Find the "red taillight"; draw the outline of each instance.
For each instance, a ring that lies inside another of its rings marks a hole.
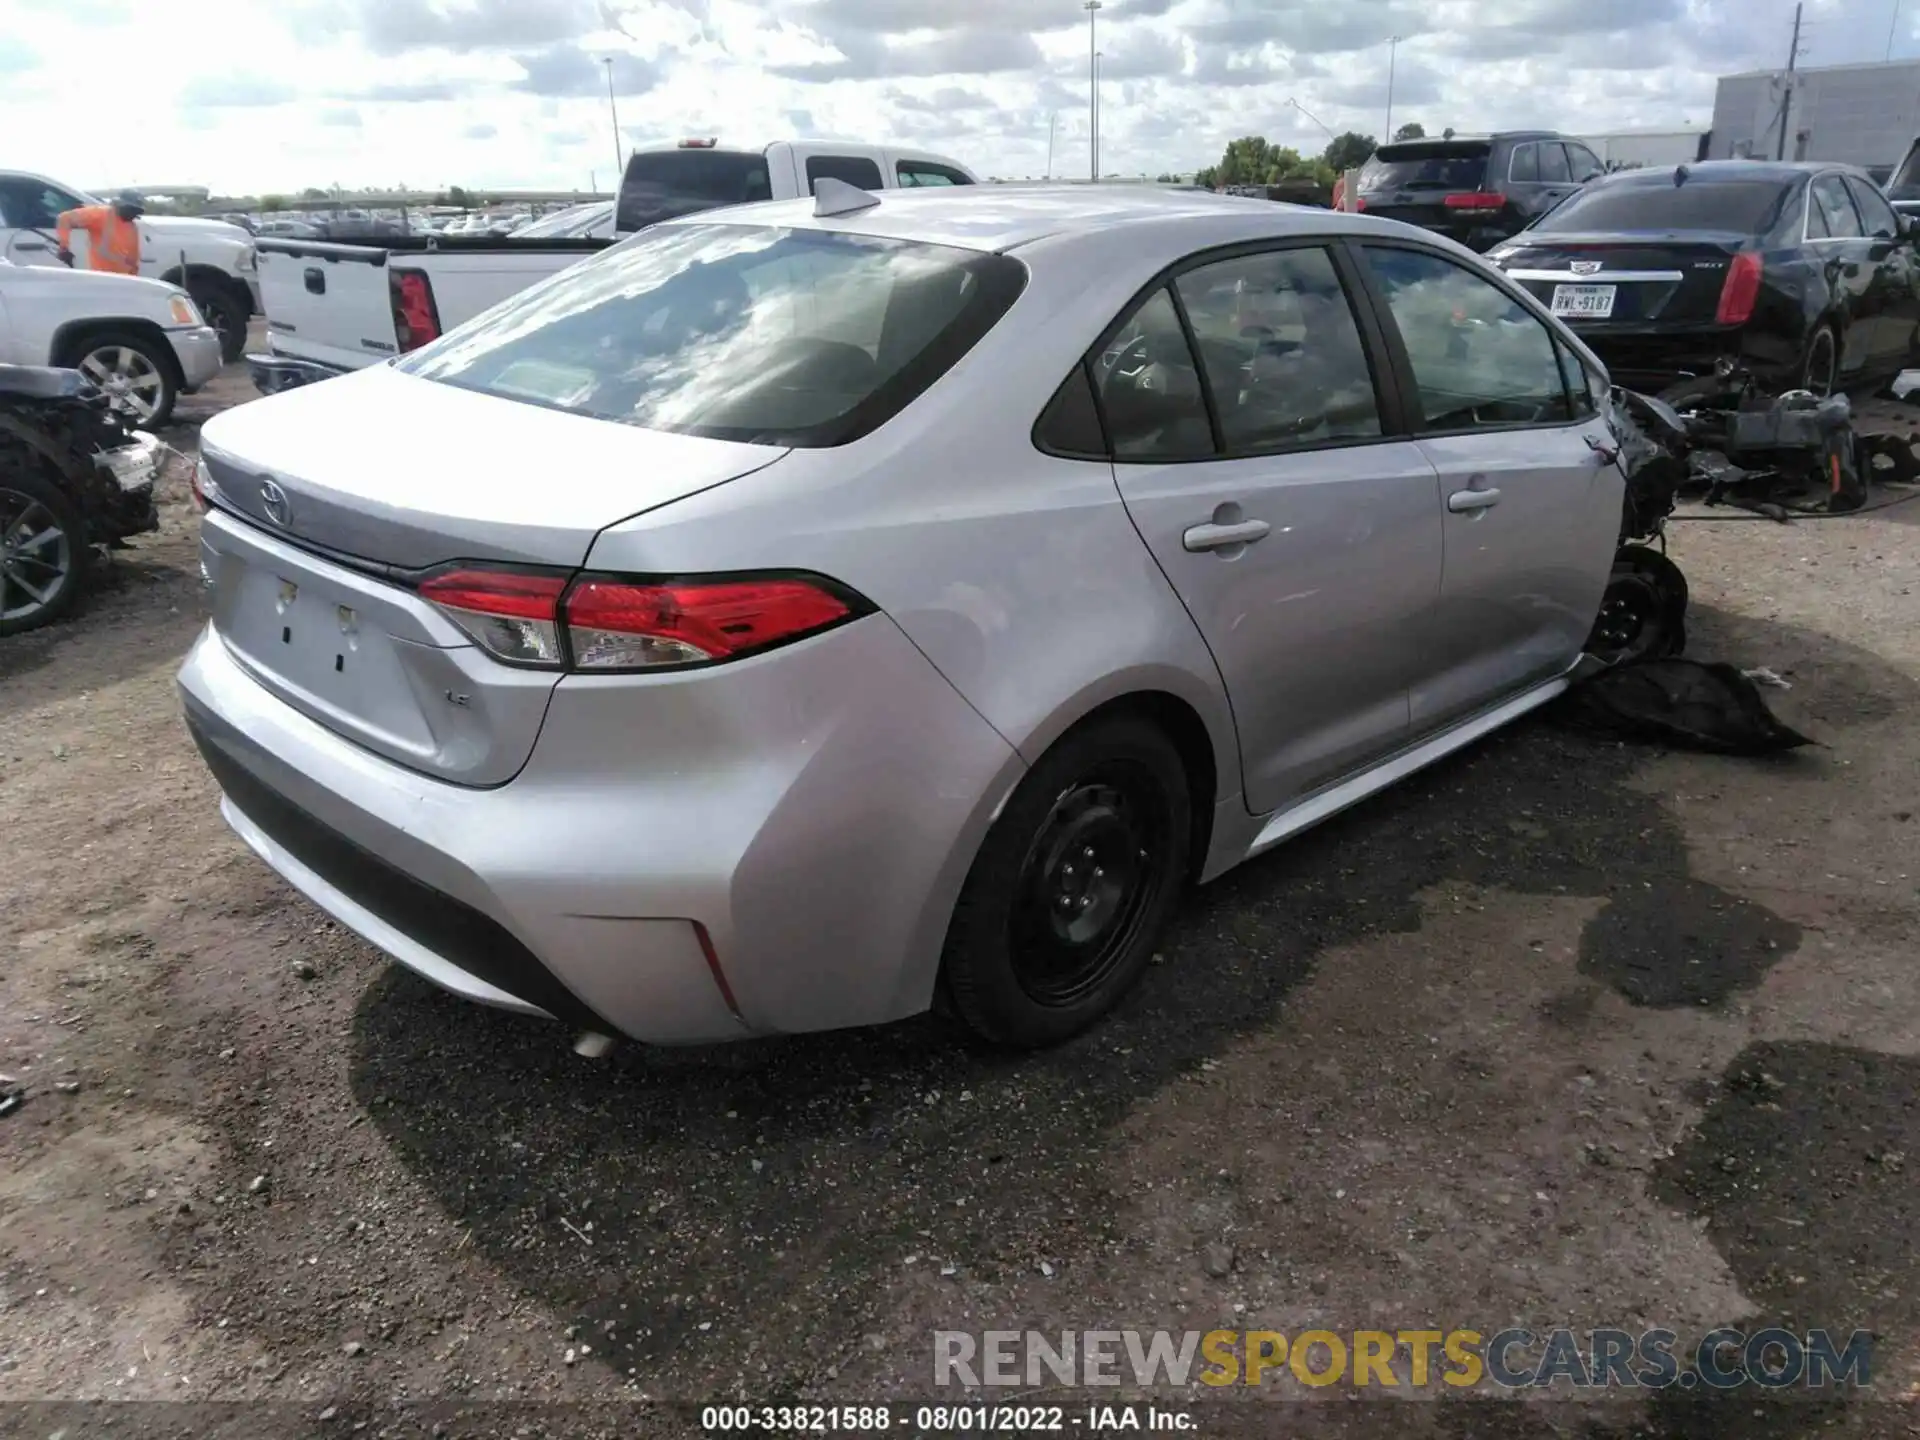
[[[466,634],[496,658],[510,663],[557,668],[565,662],[560,636],[560,601],[567,585],[566,576],[546,573],[457,569],[431,577],[420,585],[420,594],[443,611]]]
[[[441,333],[436,304],[430,280],[425,272],[402,268],[390,270],[390,297],[399,352],[406,353],[440,337]]]
[[[1751,251],[1736,253],[1726,272],[1716,314],[1716,324],[1739,325],[1750,319],[1757,302],[1762,278],[1763,264],[1760,255]]]
[[[1459,210],[1486,211],[1503,209],[1507,202],[1504,194],[1495,192],[1463,192],[1449,194],[1444,197],[1443,204],[1446,208]]]
[[[781,643],[840,622],[854,612],[849,602],[818,583],[796,577],[646,584],[590,575],[579,580],[565,598],[564,615],[575,668],[582,670],[631,670],[723,660]]]
[[[491,656],[511,664],[602,673],[715,663],[762,650],[835,625],[858,612],[863,602],[824,581],[790,576],[654,583],[591,574],[569,584],[567,575],[552,572],[502,571],[463,567],[442,572],[423,581],[418,590]]]

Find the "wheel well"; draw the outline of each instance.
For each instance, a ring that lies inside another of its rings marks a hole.
[[[166,371],[176,390],[184,385],[184,375],[171,345],[162,329],[154,322],[137,319],[89,319],[70,323],[57,330],[50,352],[50,363],[56,366],[75,366],[82,357],[88,342],[96,337],[111,334],[129,334],[153,342],[156,360]]]
[[[1196,877],[1205,863],[1210,843],[1218,785],[1213,740],[1202,718],[1187,701],[1164,691],[1144,691],[1118,697],[1097,707],[1074,725],[1068,734],[1094,722],[1121,714],[1142,717],[1157,726],[1170,738],[1181,758],[1190,786],[1192,831],[1189,866]]]
[[[238,302],[250,313],[252,308],[251,293],[242,280],[216,267],[190,263],[183,272],[180,266],[175,266],[160,277],[165,282],[177,285],[190,291],[197,286],[210,286],[219,289]]]

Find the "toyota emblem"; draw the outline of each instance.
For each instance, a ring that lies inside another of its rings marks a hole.
[[[1596,261],[1573,261],[1570,266],[1572,273],[1582,276],[1594,274],[1602,268],[1602,262]]]
[[[282,487],[272,480],[264,480],[261,486],[260,495],[262,509],[267,519],[280,528],[287,528],[290,518],[290,505],[288,496]]]

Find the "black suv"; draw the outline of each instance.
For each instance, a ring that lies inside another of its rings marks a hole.
[[[1605,169],[1595,153],[1581,141],[1551,131],[1517,131],[1487,135],[1401,141],[1380,147],[1364,165],[1359,178],[1359,209],[1439,232],[1477,251],[1484,251],[1517,232]]]

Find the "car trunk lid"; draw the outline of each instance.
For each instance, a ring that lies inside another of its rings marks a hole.
[[[512,779],[532,751],[558,671],[503,665],[416,591],[422,573],[455,561],[569,571],[581,566],[596,535],[607,526],[773,463],[785,449],[658,432],[507,401],[379,368],[242,406],[208,423],[202,445],[215,503],[202,528],[215,631],[265,689],[327,728],[394,762],[457,784],[494,785]]]
[[[1515,280],[1577,329],[1617,326],[1706,326],[1714,323],[1732,257],[1751,242],[1743,233],[1694,233],[1682,235],[1523,234],[1497,254],[1497,263]]]

